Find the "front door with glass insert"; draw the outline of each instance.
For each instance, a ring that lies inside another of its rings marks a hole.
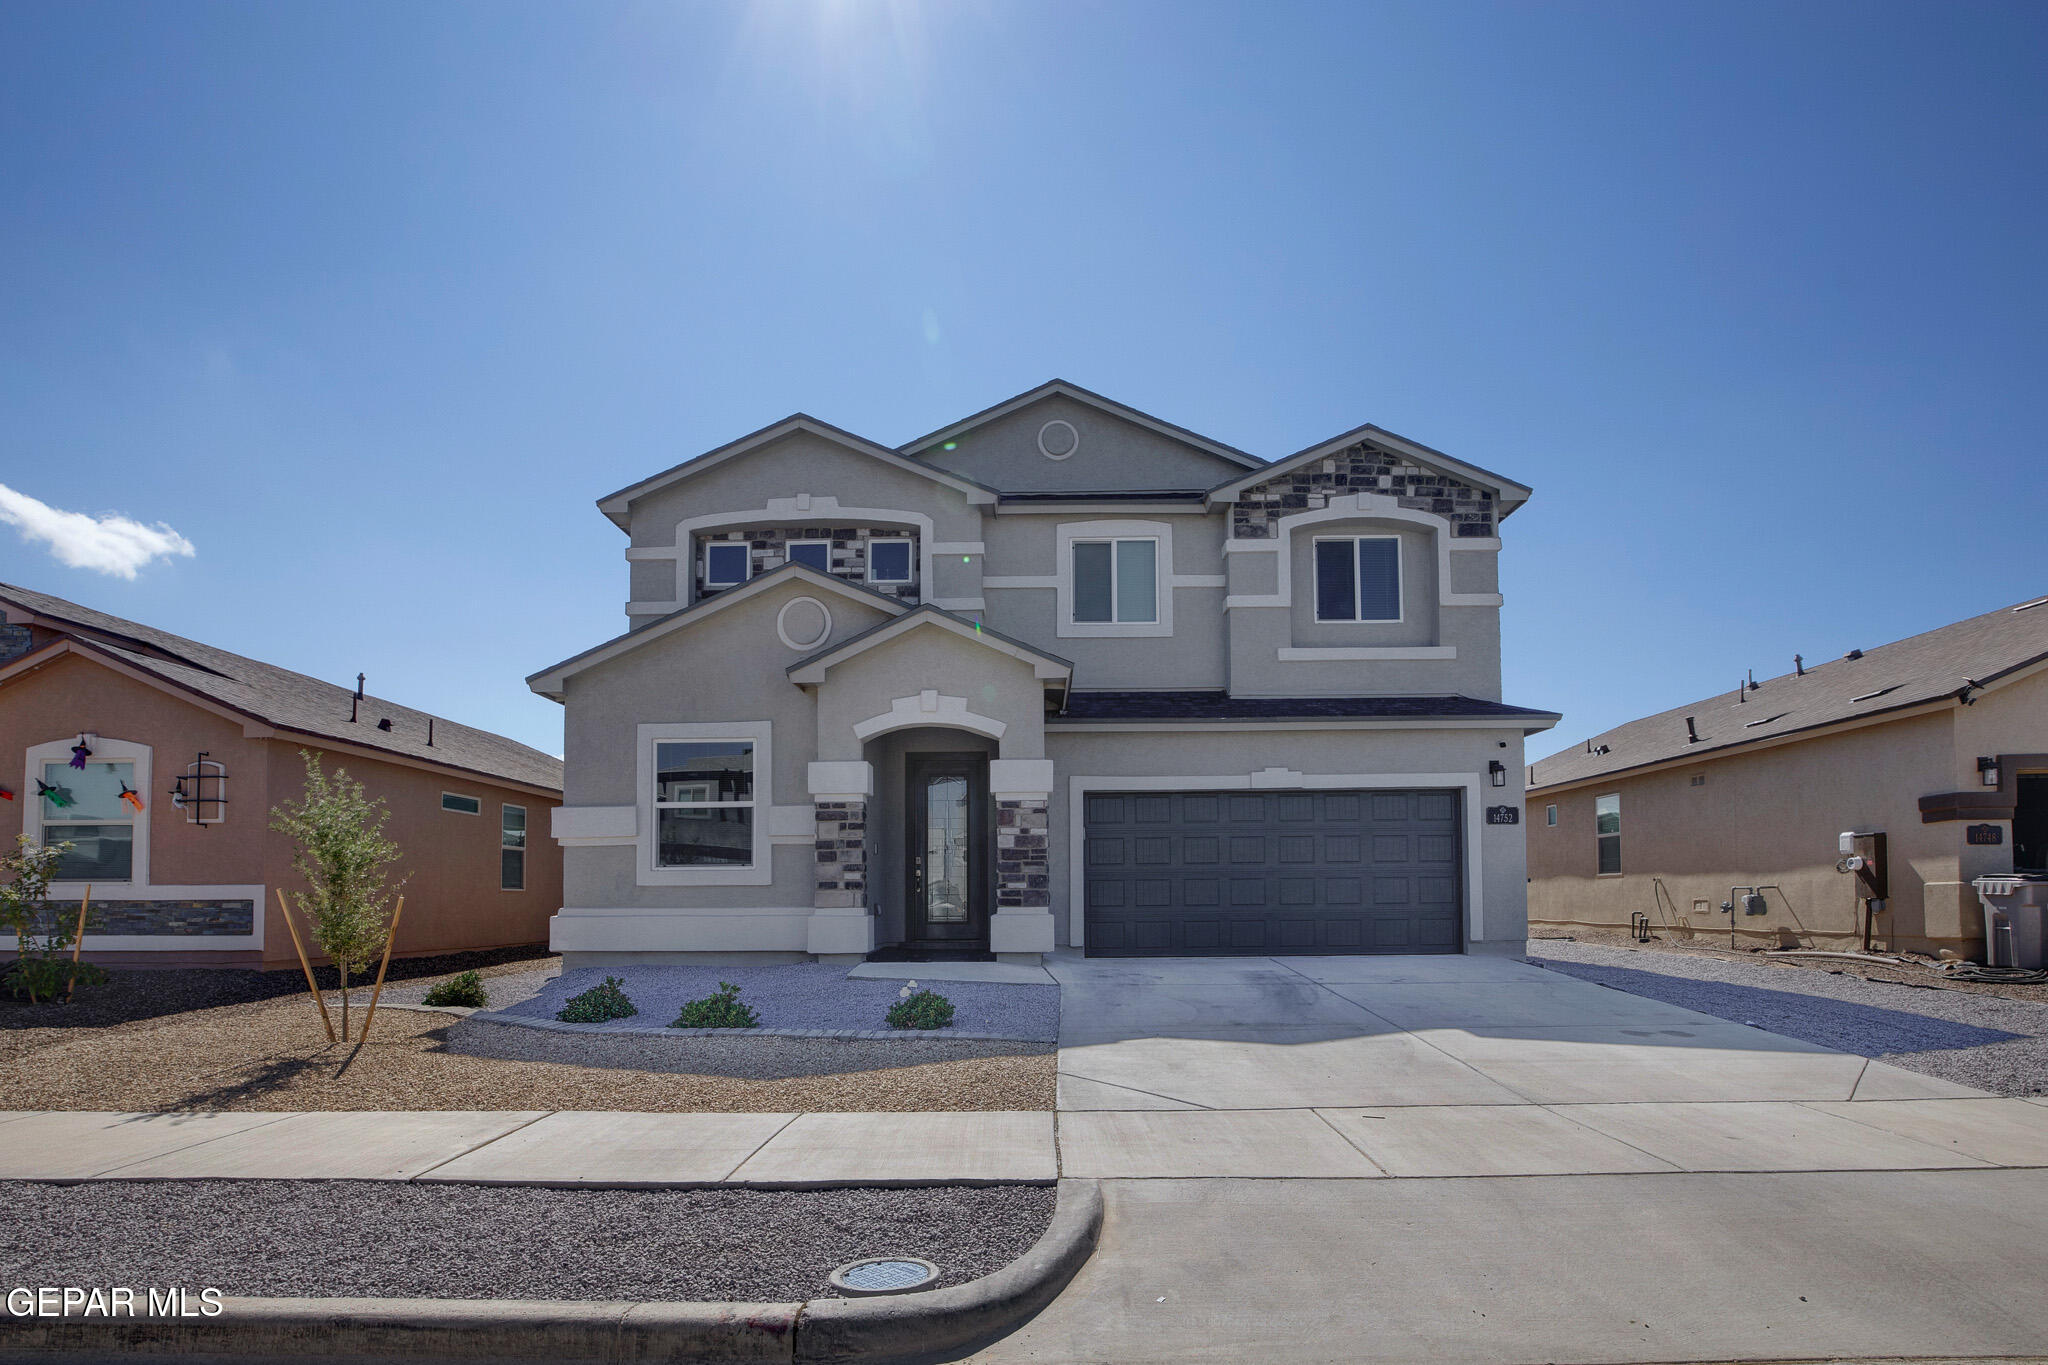
[[[973,947],[986,944],[990,878],[990,818],[986,758],[978,754],[913,755],[906,759],[907,848],[904,885],[907,891],[906,937],[909,943],[936,946]]]

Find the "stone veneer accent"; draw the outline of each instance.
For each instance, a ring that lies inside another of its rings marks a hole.
[[[254,902],[248,899],[204,900],[102,900],[95,897],[88,911],[88,935],[178,936],[247,936],[254,932]],[[47,930],[51,916],[59,917],[68,930],[76,924],[77,902],[66,901],[48,902],[39,922]]]
[[[997,910],[1049,908],[1048,837],[1048,801],[1043,798],[997,800]]]
[[[886,528],[811,526],[786,526],[733,529],[700,534],[694,553],[693,579],[696,601],[718,590],[705,586],[702,544],[746,541],[750,546],[750,576],[757,576],[779,566],[785,561],[787,541],[831,541],[831,574],[901,601],[913,603],[921,600],[917,579],[919,549],[916,532]],[[866,582],[868,541],[878,538],[911,540],[911,582],[904,584],[878,584]]]
[[[814,908],[842,908],[862,906],[866,904],[866,802],[859,800],[823,801],[814,803],[816,876]]]
[[[1449,521],[1457,538],[1491,537],[1496,517],[1495,493],[1470,486],[1442,472],[1408,462],[1370,442],[1363,441],[1345,450],[1243,491],[1232,509],[1232,536],[1239,539],[1272,539],[1278,519],[1309,508],[1311,494],[1368,492],[1392,495],[1402,508],[1433,513]]]
[[[33,643],[31,628],[25,625],[0,625],[0,664],[30,653]]]

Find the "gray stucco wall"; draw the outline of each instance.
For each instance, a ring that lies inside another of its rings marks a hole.
[[[956,450],[933,447],[919,451],[917,457],[1007,492],[1206,489],[1248,472],[1247,467],[1066,396],[1054,394],[954,437]],[[1077,447],[1066,459],[1051,459],[1039,450],[1040,429],[1053,420],[1070,423],[1080,439]]]
[[[816,711],[819,760],[854,760],[864,756],[854,725],[889,711],[893,699],[917,697],[923,689],[964,699],[966,710],[1004,725],[999,745],[1002,757],[1043,757],[1044,690],[1029,665],[936,626],[923,626],[833,667],[819,690]]]
[[[756,818],[765,818],[767,805],[810,806],[806,765],[816,756],[816,708],[811,696],[787,680],[784,670],[803,655],[781,643],[774,626],[777,611],[795,597],[815,596],[827,602],[833,614],[832,642],[883,621],[886,611],[797,584],[779,585],[569,679],[565,699],[565,806],[624,806],[636,803],[638,726],[645,723],[766,720],[772,724],[772,772]],[[810,906],[814,860],[807,837],[804,843],[774,847],[774,883],[766,886],[637,886],[637,849],[629,846],[570,847],[564,849],[564,903],[573,906]]]
[[[1479,805],[1522,806],[1523,740],[1520,730],[1170,730],[1107,732],[1052,729],[1046,743],[1058,775],[1051,803],[1051,893],[1059,943],[1072,943],[1072,778],[1186,777],[1179,790],[1200,790],[1202,777],[1241,776],[1277,766],[1306,774],[1363,774],[1397,779],[1377,785],[1407,785],[1397,780],[1404,774],[1472,774],[1480,783]],[[1479,841],[1482,924],[1472,943],[1483,950],[1516,948],[1527,939],[1526,850],[1523,825],[1489,826],[1467,812],[1463,837]],[[1486,784],[1488,761],[1500,760],[1507,769],[1508,785],[1498,789]]]

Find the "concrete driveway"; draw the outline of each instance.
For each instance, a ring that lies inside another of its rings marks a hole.
[[[2048,1354],[2048,1300],[2035,1289],[2048,1205],[2048,1104],[2002,1098],[1503,959],[1477,957],[1122,961],[1066,957],[1049,964],[1064,988],[1058,1127],[1062,1174],[1103,1179],[1107,1217],[1099,1252],[1060,1299],[1022,1329],[973,1358],[991,1361],[1615,1361]]]

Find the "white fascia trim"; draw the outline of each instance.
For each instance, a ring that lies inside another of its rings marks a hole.
[[[131,876],[121,882],[95,882],[98,900],[163,898],[149,881],[152,814],[155,804],[151,745],[94,734],[91,761],[132,763],[134,789],[143,796],[145,811],[132,815]],[[22,832],[38,844],[43,843],[44,816],[36,785],[47,762],[68,762],[81,732],[73,732],[68,737],[28,746],[19,800],[22,807]],[[83,892],[85,881],[51,882],[50,893],[53,898]]]
[[[947,726],[969,730],[1000,741],[1008,727],[1006,723],[969,711],[965,698],[938,694],[935,690],[928,689],[915,696],[892,699],[889,711],[856,723],[852,728],[856,738],[864,742],[879,735],[906,728],[929,725]]]
[[[920,462],[891,449],[825,425],[799,414],[617,491],[598,502],[599,510],[616,522],[628,512],[631,502],[669,485],[687,479],[797,431],[805,431],[853,451],[874,457],[889,465],[919,475],[962,493],[970,504],[992,504],[998,499],[995,491],[957,474]]]
[[[632,845],[638,840],[638,809],[631,805],[585,806],[557,806],[550,811],[550,833],[557,843],[565,847]]]
[[[1074,387],[1056,379],[1018,395],[998,405],[940,429],[898,448],[904,451],[922,451],[1056,394],[1248,469],[1256,470],[1264,466],[1258,458],[1095,394]]]
[[[635,884],[641,886],[715,886],[770,885],[773,881],[771,822],[773,774],[772,723],[764,720],[696,723],[642,723],[637,727],[636,760],[636,816],[638,825]],[[711,741],[716,740],[748,740],[754,743],[754,777],[753,864],[749,867],[692,867],[664,868],[655,866],[655,841],[659,832],[653,797],[656,744],[665,741]]]
[[[1558,718],[1517,720],[1494,718],[1387,718],[1341,717],[1286,720],[1195,721],[1185,719],[1100,721],[1062,720],[1049,716],[1045,722],[1045,731],[1077,734],[1149,731],[1181,731],[1191,733],[1254,731],[1396,730],[1485,730],[1527,735],[1551,729],[1558,723]]]
[[[1035,652],[987,634],[971,624],[914,609],[897,619],[845,642],[788,675],[798,685],[820,685],[832,667],[920,628],[936,628],[1031,666],[1035,679],[1062,681],[1071,678],[1071,666],[1064,661],[1055,662]]]
[[[1047,589],[1056,588],[1059,584],[1059,579],[1053,575],[1008,575],[1006,576],[988,576],[983,579],[983,589],[993,588],[1008,589]]]
[[[873,765],[863,760],[840,760],[836,761],[812,761],[807,768],[807,786],[814,801],[832,801],[869,800],[874,792]]]
[[[268,888],[262,884],[212,885],[139,885],[119,882],[111,895],[95,884],[93,902],[143,900],[207,900],[246,899],[252,901],[252,933],[247,935],[166,935],[86,934],[82,942],[85,950],[187,952],[221,950],[244,951],[263,948]],[[49,892],[51,902],[78,902],[86,889],[83,883],[56,883]],[[0,934],[0,948],[12,950],[18,946],[12,934]]]
[[[1283,647],[1276,650],[1277,659],[1284,662],[1341,661],[1380,661],[1455,660],[1458,652],[1454,646],[1368,646],[1364,647]]]
[[[1270,462],[1264,468],[1232,480],[1209,491],[1210,503],[1234,503],[1243,490],[1290,472],[1316,460],[1331,457],[1367,440],[1399,454],[1413,463],[1440,470],[1474,486],[1490,489],[1503,496],[1502,500],[1520,505],[1531,497],[1532,489],[1368,423],[1288,456]]]
[[[1312,789],[1437,788],[1460,790],[1464,797],[1461,833],[1465,846],[1465,946],[1484,940],[1482,832],[1484,828],[1484,777],[1479,773],[1308,774],[1271,766],[1258,772],[1234,776],[1198,775],[1163,777],[1074,776],[1069,778],[1069,940],[1072,947],[1085,948],[1085,798],[1089,791],[1308,790]]]
[[[696,567],[691,540],[698,531],[776,521],[784,522],[833,521],[895,522],[912,526],[917,529],[920,592],[929,592],[933,584],[934,556],[938,549],[933,540],[934,520],[927,514],[908,510],[841,506],[836,495],[804,493],[770,500],[759,509],[698,515],[678,521],[673,546],[664,547],[677,564],[676,597],[679,605],[689,599],[694,585],[686,578]]]
[[[1450,591],[1449,557],[1454,540],[1451,523],[1441,516],[1401,507],[1397,499],[1385,494],[1363,492],[1331,496],[1327,507],[1299,512],[1278,520],[1273,538],[1258,540],[1226,539],[1224,553],[1266,552],[1276,554],[1276,593],[1269,595],[1240,595],[1225,598],[1226,609],[1292,606],[1291,580],[1292,536],[1297,530],[1314,525],[1347,520],[1368,519],[1404,522],[1430,529],[1438,561],[1439,605],[1443,607],[1500,607],[1504,601],[1499,593],[1457,593]]]

